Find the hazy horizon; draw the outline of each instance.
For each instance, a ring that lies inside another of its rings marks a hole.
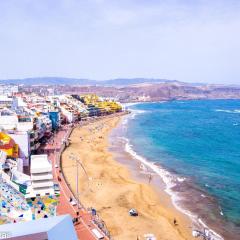
[[[145,78],[177,80],[187,82],[234,84],[240,84],[240,72],[238,64],[240,34],[237,30],[240,26],[240,2],[236,0],[225,1],[221,0],[214,0],[210,2],[203,0],[192,1],[186,0],[179,1],[169,0],[162,1],[152,0],[111,1],[103,0],[78,1],[74,0],[52,0],[34,1],[1,0],[0,7],[0,80],[9,79],[17,79],[39,77],[63,77],[100,80],[123,78]]]
[[[139,77],[134,77],[130,78],[126,77],[120,77],[105,79],[96,79],[76,77],[71,77],[53,76],[43,76],[37,77],[31,76],[33,77],[16,78],[2,79],[0,79],[0,81],[9,81],[16,80],[35,79],[47,79],[49,78],[70,79],[85,80],[101,82],[115,80],[125,80],[130,79],[128,80],[136,79],[155,80],[162,80],[171,81],[175,81],[188,84],[204,84],[209,85],[207,84],[218,85],[233,85],[240,86],[240,82],[232,83],[223,83],[211,82],[213,83],[205,82],[197,82],[192,81],[190,82],[182,80],[175,79],[157,78]],[[36,84],[38,84],[37,81]]]

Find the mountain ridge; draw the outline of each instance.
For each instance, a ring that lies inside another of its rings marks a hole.
[[[33,78],[13,79],[0,80],[0,84],[13,84],[22,85],[20,84],[27,85],[88,85],[109,86],[124,86],[136,84],[149,83],[171,83],[175,82],[178,83],[182,83],[179,81],[175,80],[147,78],[120,78],[105,80],[94,80],[82,78],[75,78],[55,77],[31,77]]]

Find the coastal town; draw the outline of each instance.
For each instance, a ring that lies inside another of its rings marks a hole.
[[[240,240],[240,74],[239,61],[240,21],[240,0],[187,1],[165,0],[56,0],[0,0],[0,239],[17,240]]]
[[[51,86],[42,89],[38,86],[24,91],[22,86],[3,84],[0,87],[0,230],[0,239],[26,240],[43,239],[91,240],[100,239],[110,240],[119,239],[155,240],[161,238],[163,234],[170,240],[202,238],[218,240],[223,238],[211,236],[207,227],[202,230],[199,226],[193,226],[191,220],[174,207],[168,195],[157,192],[152,183],[157,180],[156,173],[137,161],[129,161],[130,157],[123,149],[118,152],[108,151],[111,147],[109,134],[122,122],[126,122],[129,112],[128,105],[120,103],[118,98],[102,96],[94,92],[72,93],[57,92],[55,88]],[[119,156],[130,166],[131,171],[118,160]],[[121,133],[114,138],[114,142],[123,140]],[[139,170],[142,175],[140,179],[132,176],[139,175]],[[134,113],[128,116],[134,117]],[[127,225],[122,224],[127,221]]]
[[[125,239],[152,240],[161,239],[162,233],[159,229],[163,229],[165,235],[170,239],[192,239],[206,236],[204,232],[192,227],[190,219],[178,211],[172,204],[168,196],[160,194],[161,202],[158,194],[150,183],[155,173],[148,170],[144,173],[140,181],[134,178],[127,168],[117,161],[115,155],[109,150],[109,135],[120,123],[124,116],[130,112],[126,104],[121,104],[118,98],[97,95],[95,92],[73,93],[57,92],[55,88],[51,86],[42,89],[38,86],[24,91],[22,86],[3,84],[0,87],[0,229],[0,239],[26,240],[43,239],[91,240],[98,239]],[[137,167],[136,172],[141,171],[147,167],[132,161],[133,166]],[[128,160],[129,156],[123,155],[125,150],[120,150],[119,155]],[[114,141],[121,139],[121,135],[116,137]],[[127,220],[127,225],[121,224]],[[214,240],[219,238],[209,238]]]
[[[66,181],[63,173],[61,169],[61,156],[66,147],[71,144],[69,137],[74,128],[115,114],[122,114],[123,108],[121,104],[112,99],[102,98],[94,94],[82,95],[53,95],[19,92],[18,86],[8,85],[0,85],[0,92],[0,174],[1,178],[0,185],[0,230],[1,234],[0,239],[6,238],[13,239],[39,239],[40,236],[48,235],[51,231],[56,232],[51,234],[62,236],[54,239],[111,239],[111,236],[103,222],[97,214],[95,209],[86,209]],[[64,230],[60,227],[64,224]],[[48,225],[53,225],[50,229]]]

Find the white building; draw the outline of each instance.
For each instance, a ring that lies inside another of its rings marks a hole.
[[[49,218],[43,218],[32,221],[0,225],[1,239],[28,240],[38,239],[38,240],[42,239],[55,240],[63,239],[72,240],[78,240],[77,235],[75,231],[71,216],[69,215],[63,215]]]
[[[13,110],[24,109],[27,107],[26,101],[25,103],[21,97],[13,97],[11,109],[12,108]]]
[[[13,99],[8,97],[9,96],[1,95],[0,96],[0,108],[9,107],[11,107]]]
[[[7,155],[4,151],[0,150],[0,174],[1,172],[3,164],[6,162]]]
[[[23,161],[23,166],[29,166],[29,162],[30,152],[30,136],[28,132],[24,131],[8,131],[8,133],[7,134],[14,140],[17,145],[18,143],[19,151],[19,159],[20,157]]]
[[[61,107],[62,114],[63,114],[66,119],[67,123],[73,123],[76,119],[74,113],[70,111],[63,107]]]
[[[48,159],[48,155],[42,154],[44,155],[31,155],[31,171],[30,169],[31,175],[33,194],[36,196],[54,195],[53,180],[52,170],[52,166]]]
[[[23,116],[18,116],[15,112],[9,109],[5,108],[0,111],[0,127],[4,130],[14,130],[25,131],[32,130],[33,128],[33,117],[28,115],[27,116],[21,115]]]
[[[0,85],[0,95],[11,96],[13,94],[18,92],[18,86],[16,85]]]

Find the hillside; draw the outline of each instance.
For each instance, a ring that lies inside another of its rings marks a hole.
[[[179,82],[175,80],[160,79],[156,79],[136,78],[121,78],[109,80],[104,80],[100,81],[87,79],[67,78],[59,77],[38,77],[36,78],[12,79],[0,80],[0,84],[15,84],[22,85],[20,84],[29,85],[88,85],[109,86],[124,86],[136,84],[149,83],[174,82]]]
[[[118,98],[117,99],[122,102],[147,101],[155,101],[178,100],[205,99],[240,99],[240,87],[236,86],[210,85],[193,85],[175,82],[164,82],[160,83],[145,83],[122,86],[98,86],[100,85],[90,86],[56,85],[51,87],[47,86],[21,86],[22,90],[32,92],[34,91],[43,94],[48,94],[49,89],[52,91],[54,88],[55,94],[62,93],[75,94],[84,94],[93,93],[97,94],[101,96]]]
[[[138,101],[153,101],[195,99],[240,99],[240,86],[208,85],[209,84],[186,83],[174,80],[158,79],[132,78],[131,79],[123,78],[101,81],[85,79],[51,77],[44,77],[42,78],[34,78],[3,80],[0,83],[15,84],[21,85],[21,90],[34,91],[47,94],[48,88],[54,89],[55,93],[72,93],[76,94],[87,93],[94,93],[108,97],[114,97],[123,102]]]

